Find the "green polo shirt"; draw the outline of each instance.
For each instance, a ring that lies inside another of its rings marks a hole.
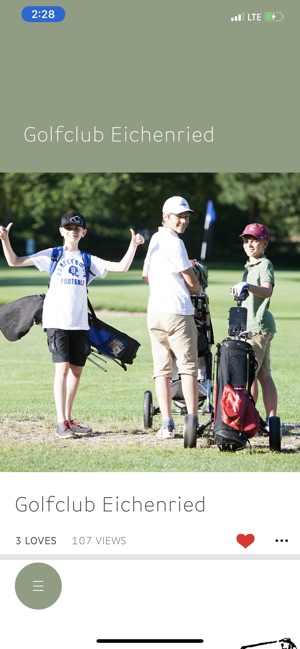
[[[270,298],[262,298],[249,293],[249,296],[243,305],[248,309],[247,329],[253,333],[260,333],[264,334],[277,332],[273,315],[269,312]],[[274,278],[274,268],[272,263],[264,255],[260,258],[250,262],[249,259],[245,266],[245,271],[243,277],[243,281],[254,285],[259,286],[266,282],[275,283]]]

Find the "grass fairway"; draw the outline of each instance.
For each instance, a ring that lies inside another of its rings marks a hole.
[[[126,372],[108,360],[106,374],[88,362],[83,375],[76,401],[74,414],[78,420],[92,425],[95,435],[82,439],[60,440],[55,435],[55,412],[53,396],[53,384],[54,368],[47,348],[45,335],[41,328],[34,326],[27,336],[15,343],[8,343],[1,334],[0,340],[1,360],[0,471],[162,471],[166,472],[233,471],[298,471],[300,464],[300,411],[298,383],[298,363],[300,306],[297,291],[300,273],[292,271],[276,272],[276,286],[272,302],[272,311],[276,320],[278,332],[272,344],[272,370],[279,396],[279,415],[284,426],[282,453],[271,453],[268,449],[268,438],[255,438],[252,442],[252,454],[248,449],[235,454],[221,453],[215,447],[207,448],[204,440],[200,440],[196,449],[184,449],[181,435],[183,418],[177,417],[177,436],[175,440],[163,441],[157,439],[155,433],[160,426],[160,416],[154,417],[152,431],[143,430],[143,395],[145,390],[153,390],[151,354],[145,316],[148,288],[140,281],[141,271],[134,270],[124,275],[111,274],[105,281],[94,282],[89,289],[89,296],[95,308],[101,308],[116,312],[102,315],[103,319],[139,340],[142,346],[134,363]],[[227,324],[228,310],[234,303],[229,293],[230,286],[240,279],[242,269],[232,270],[210,270],[208,291],[216,342],[227,336]],[[3,266],[0,270],[0,304],[5,303],[26,295],[45,292],[47,288],[47,276],[33,269],[9,269]],[[260,399],[257,407],[263,417],[265,413]]]

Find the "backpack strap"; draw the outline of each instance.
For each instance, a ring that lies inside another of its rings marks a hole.
[[[58,263],[62,256],[63,252],[63,248],[64,247],[60,246],[52,249],[51,261],[50,270],[50,279]]]
[[[95,278],[95,274],[91,271],[91,254],[85,251],[81,251],[82,258],[84,263],[86,276],[86,284],[88,284],[89,276],[89,275],[93,275]]]
[[[63,246],[59,246],[52,249],[51,261],[50,270],[50,279],[58,264],[62,256],[63,252]],[[85,269],[86,280],[86,284],[88,284],[89,276],[91,275],[96,276],[91,270],[91,254],[81,250],[81,254]]]

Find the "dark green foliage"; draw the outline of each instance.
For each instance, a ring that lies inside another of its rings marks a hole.
[[[299,252],[300,228],[300,174],[290,173],[169,173],[60,173],[0,173],[0,222],[5,224],[13,220],[12,241],[18,254],[25,254],[25,239],[34,238],[38,249],[61,243],[58,228],[61,215],[70,209],[79,210],[87,219],[89,235],[84,243],[94,254],[111,259],[119,259],[126,249],[130,237],[129,230],[130,226],[150,236],[160,224],[162,204],[170,196],[176,194],[183,195],[198,213],[191,217],[184,239],[191,258],[199,258],[202,240],[206,205],[208,200],[213,200],[217,215],[217,220],[212,229],[214,245],[210,247],[210,259],[226,261],[244,261],[238,236],[247,222],[260,221],[269,226],[272,237],[272,259],[286,265],[293,262]],[[144,259],[146,247],[140,247],[137,252],[137,259]]]

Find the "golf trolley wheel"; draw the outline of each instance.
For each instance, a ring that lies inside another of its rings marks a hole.
[[[144,394],[144,406],[143,410],[144,418],[144,427],[146,428],[150,428],[152,427],[153,419],[153,407],[152,392],[150,391],[145,391]]]
[[[281,433],[280,418],[276,416],[273,416],[269,418],[269,446],[270,450],[280,452],[281,450]]]
[[[197,444],[197,416],[192,414],[185,415],[183,434],[184,438],[184,448],[195,448]]]

